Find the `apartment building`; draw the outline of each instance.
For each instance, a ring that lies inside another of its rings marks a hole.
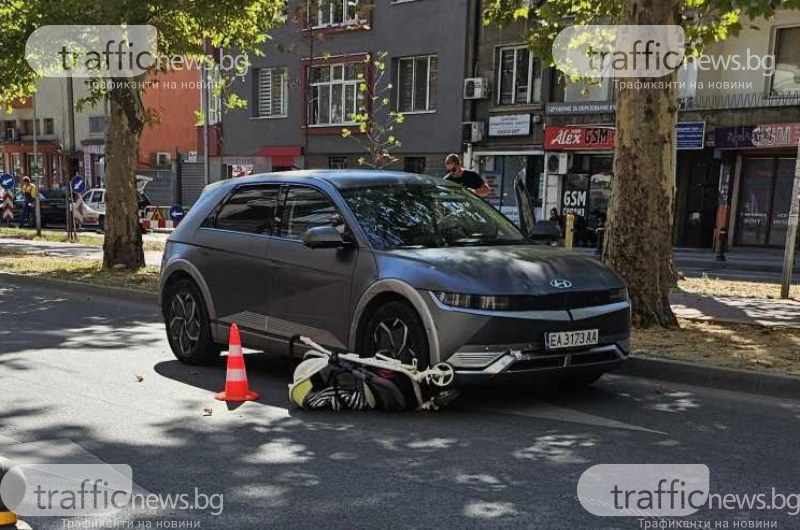
[[[345,2],[335,0],[289,1],[287,26],[269,31],[271,39],[266,47],[264,57],[255,58],[246,76],[233,84],[232,91],[249,102],[248,108],[225,113],[223,120],[222,163],[225,176],[298,168],[355,168],[366,152],[354,138],[342,138],[342,129],[353,125],[351,118],[363,96],[358,89],[358,74],[375,75],[374,67],[364,60],[386,52],[386,84],[392,83],[389,108],[405,113],[405,120],[394,132],[402,145],[393,152],[400,160],[393,168],[437,175],[444,175],[444,158],[449,152],[462,152],[463,87],[470,28],[479,7],[477,0],[353,0]]]

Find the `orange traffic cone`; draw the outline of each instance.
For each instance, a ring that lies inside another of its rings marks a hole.
[[[216,394],[214,399],[230,402],[238,402],[251,401],[259,399],[260,395],[249,390],[244,358],[243,355],[238,327],[235,323],[231,325],[230,334],[225,389],[224,391]]]

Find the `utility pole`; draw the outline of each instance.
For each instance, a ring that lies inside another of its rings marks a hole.
[[[41,209],[40,200],[41,178],[41,173],[39,169],[38,156],[38,142],[37,138],[38,132],[37,121],[38,123],[36,96],[35,92],[32,97],[33,101],[33,161],[33,179],[36,184],[36,191],[34,199],[35,209],[35,224],[37,236],[41,236]]]
[[[790,207],[786,237],[781,290],[781,298],[785,299],[789,298],[789,293],[793,275],[793,270],[796,241],[798,229],[798,218],[800,214],[800,140],[799,140],[793,187],[792,191]]]
[[[210,181],[209,132],[209,116],[210,106],[209,102],[210,96],[208,82],[208,66],[204,60],[201,72],[201,90],[203,110],[203,152],[204,174],[204,185],[208,185]]]

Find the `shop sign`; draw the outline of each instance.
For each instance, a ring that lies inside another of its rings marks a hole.
[[[547,104],[546,108],[547,114],[557,114],[561,115],[568,114],[612,113],[616,111],[616,104],[613,102],[552,102]]]
[[[614,127],[608,126],[553,126],[545,128],[545,150],[614,150],[616,131]],[[676,124],[677,150],[704,149],[705,127],[705,122],[699,122],[683,122]]]
[[[796,147],[800,141],[800,123],[775,123],[744,126],[717,128],[714,133],[714,147],[718,149],[756,149],[769,148]]]
[[[613,150],[616,132],[614,127],[610,126],[549,126],[545,129],[544,150]]]
[[[705,121],[687,122],[678,123],[676,129],[676,148],[679,150],[692,150],[704,148],[705,132]]]
[[[531,123],[531,114],[518,114],[516,115],[511,115],[491,116],[489,119],[489,128],[488,132],[489,136],[526,136],[530,135]]]

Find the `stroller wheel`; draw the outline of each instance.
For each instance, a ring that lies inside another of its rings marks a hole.
[[[429,381],[435,386],[442,388],[450,386],[453,382],[455,374],[453,368],[449,364],[443,363],[439,363],[431,369],[429,376]]]

